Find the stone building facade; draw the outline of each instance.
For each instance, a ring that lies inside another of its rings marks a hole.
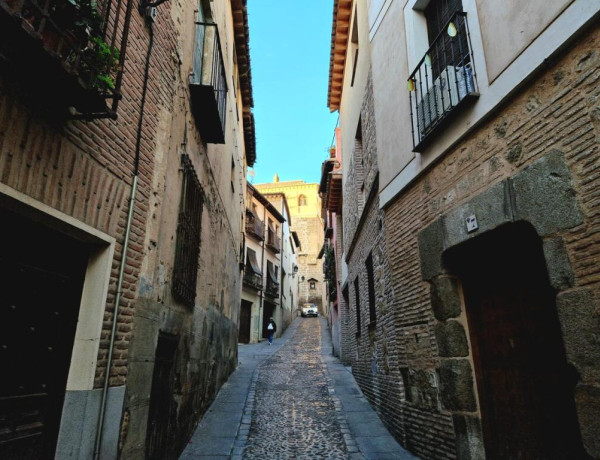
[[[594,415],[600,410],[599,355],[594,337],[599,333],[596,230],[597,157],[600,134],[597,114],[600,76],[598,5],[587,2],[529,2],[524,15],[521,2],[504,2],[505,16],[499,15],[494,2],[339,1],[335,2],[329,106],[340,111],[341,129],[352,132],[341,142],[345,165],[355,160],[351,139],[360,125],[365,144],[365,106],[373,105],[378,183],[370,197],[357,193],[356,178],[364,172],[355,164],[344,170],[344,256],[349,270],[344,280],[349,306],[350,363],[362,390],[399,441],[420,457],[475,459],[529,455],[535,458],[600,458],[600,425]],[[442,11],[441,31],[447,47],[469,45],[456,67],[436,70],[435,41],[426,33],[437,26],[431,18],[435,10]],[[444,77],[463,81],[444,103],[432,97]],[[361,261],[374,269],[373,277],[352,268]],[[370,55],[355,64],[353,45]],[[374,319],[368,315],[371,299],[375,304]],[[350,37],[341,49],[337,37]],[[352,40],[354,23],[357,27],[357,44]],[[419,74],[426,66],[430,81]],[[369,283],[375,291],[369,300]],[[497,34],[512,38],[504,42]]]
[[[321,204],[318,192],[319,184],[306,183],[302,181],[289,181],[279,182],[277,175],[273,183],[263,184],[257,184],[256,188],[265,195],[280,193],[285,194],[293,224],[291,230],[297,233],[301,245],[298,255],[298,264],[299,292],[296,307],[300,307],[305,303],[315,303],[322,314],[328,314],[323,310],[325,287],[323,277],[323,268],[318,256],[323,244],[323,236],[324,226],[321,214]]]
[[[1,408],[7,429],[0,455],[37,458],[175,458],[208,405],[237,362],[237,338],[242,274],[240,270],[246,166],[255,160],[246,1],[165,3],[148,10],[128,2],[99,2],[100,12],[107,15],[107,28],[93,28],[93,46],[83,42],[68,10],[48,10],[51,20],[46,21],[43,2],[0,3],[1,66],[0,71],[0,213],[2,217],[2,278],[10,281],[1,301],[4,349],[2,364],[16,369],[9,381],[4,381],[1,396],[12,403]],[[226,86],[205,73],[190,83],[190,74],[204,67],[193,58],[199,48],[221,63]],[[227,88],[221,110],[196,111],[207,87],[214,100],[214,88]],[[88,69],[102,65],[100,53],[113,43],[120,50],[104,71]],[[201,11],[207,33],[197,33],[195,10]],[[28,427],[28,442],[21,442],[22,427]],[[84,57],[76,58],[80,46],[87,46]]]
[[[290,215],[284,195],[273,195],[265,196],[248,183],[246,201],[245,252],[245,262],[239,328],[239,343],[255,343],[267,337],[267,329],[269,318],[273,318],[278,327],[275,337],[279,337],[291,323],[295,308],[294,299],[298,299],[298,282],[294,268],[297,272],[297,252],[299,248],[298,239],[290,230]]]

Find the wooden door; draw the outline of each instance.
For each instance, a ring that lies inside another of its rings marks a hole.
[[[0,459],[49,459],[54,457],[74,339],[88,254],[85,247],[62,234],[43,227],[15,214],[0,210],[0,337],[0,364],[2,371],[0,382]]]
[[[250,343],[251,321],[251,313],[252,303],[246,300],[242,300],[241,305],[240,317],[239,336],[238,341],[241,343]]]
[[[486,455],[488,460],[533,459],[562,459],[585,458],[582,447],[574,405],[574,390],[576,375],[567,364],[555,304],[555,296],[549,284],[540,240],[532,229],[526,226],[514,225],[499,231],[466,248],[460,254],[461,276],[465,297],[483,424]]]

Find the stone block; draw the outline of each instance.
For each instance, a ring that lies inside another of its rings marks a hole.
[[[432,280],[431,284],[430,295],[431,304],[435,317],[440,321],[444,321],[450,318],[458,317],[461,313],[461,301],[459,292],[457,279],[445,276],[438,276]]]
[[[600,348],[599,344],[600,330],[600,315],[591,291],[586,289],[581,289],[560,293],[557,297],[557,309],[568,361],[575,367],[580,374],[584,382],[600,378]]]
[[[553,238],[543,242],[543,249],[550,281],[552,287],[558,291],[564,290],[573,287],[574,283],[574,274],[569,259],[564,242],[562,238]]]
[[[575,398],[579,423],[584,447],[588,453],[593,458],[600,458],[600,387],[596,386],[578,385],[575,391]]]
[[[464,357],[468,356],[469,352],[468,344],[465,331],[462,325],[456,321],[449,321],[445,322],[436,323],[435,332],[439,353],[441,357]]]
[[[441,256],[443,249],[443,229],[442,220],[438,219],[422,230],[418,235],[418,239],[422,278],[425,280],[429,280],[443,272]]]
[[[577,226],[583,222],[579,206],[577,202],[571,174],[565,162],[563,153],[557,150],[553,150],[510,179],[514,198],[514,206],[515,220],[524,220],[530,222],[535,228],[538,234],[543,237]]]
[[[479,417],[464,415],[453,415],[453,422],[456,439],[456,444],[457,458],[464,460],[473,460],[485,458],[485,453],[481,423]]]
[[[445,409],[450,411],[471,412],[476,411],[476,405],[474,393],[472,368],[469,361],[465,359],[453,360],[443,359],[440,365],[439,373],[440,373],[442,401]]]
[[[504,181],[489,188],[475,197],[470,201],[451,210],[445,215],[443,220],[444,224],[445,248],[450,248],[479,235],[487,231],[493,230],[501,225],[512,221],[512,216],[508,186],[508,181]],[[466,224],[466,220],[470,215],[475,215],[478,223],[478,229],[470,233],[467,232]]]

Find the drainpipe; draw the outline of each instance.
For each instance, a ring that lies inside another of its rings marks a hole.
[[[107,357],[107,363],[96,430],[93,459],[98,460],[100,457],[100,452],[102,440],[102,434],[105,418],[106,407],[112,361],[118,321],[119,308],[122,292],[122,287],[127,259],[127,253],[129,244],[137,191],[142,130],[146,97],[149,75],[150,61],[154,38],[152,22],[147,20],[150,38],[148,47],[140,108],[140,113],[137,130],[136,143],[134,161],[134,166],[129,206],[124,238],[116,292],[110,339]]]
[[[257,342],[259,342],[261,337],[261,330],[260,311],[262,310],[264,315],[263,301],[263,297],[264,289],[261,289],[259,296],[259,319],[257,322]],[[267,236],[263,235],[262,247],[261,256],[261,268],[264,277],[265,269],[264,257],[265,251],[265,242]],[[266,218],[266,208],[263,204],[263,232],[267,221]]]
[[[282,276],[283,272],[283,263],[284,253],[283,249],[284,245],[284,237],[283,239],[284,231],[284,227],[285,217],[283,222],[281,223],[281,227],[280,250],[280,272]],[[283,298],[284,278],[285,277],[281,276],[280,298],[280,309],[282,313],[280,331],[282,326],[283,326],[285,310],[283,304]],[[284,216],[284,202],[282,198],[282,206],[281,215]]]

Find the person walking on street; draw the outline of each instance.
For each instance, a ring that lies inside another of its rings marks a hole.
[[[269,323],[267,327],[269,345],[272,345],[273,341],[274,335],[277,329],[276,323],[274,321],[272,316],[269,321]]]

